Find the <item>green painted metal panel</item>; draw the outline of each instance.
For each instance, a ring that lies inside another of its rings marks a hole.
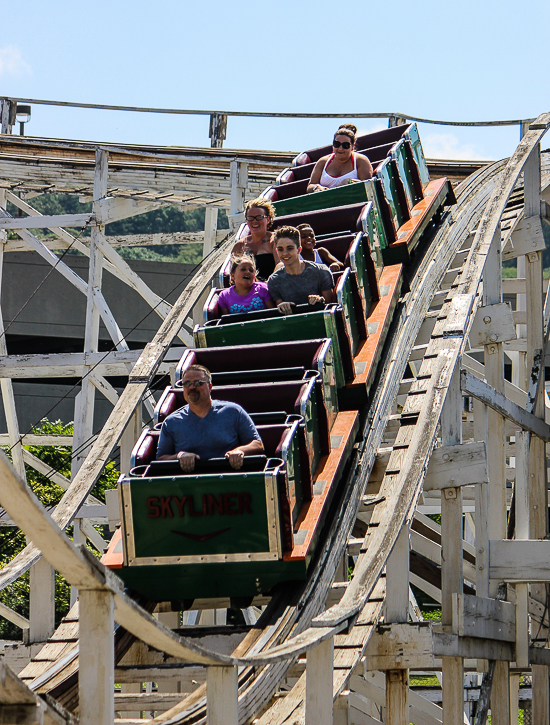
[[[416,123],[413,123],[406,132],[405,136],[411,143],[413,152],[419,171],[422,184],[424,185],[428,184],[430,180],[429,173],[425,158]]]
[[[378,240],[381,249],[387,248],[392,240],[388,238],[385,227],[381,210],[381,204],[382,200],[378,197],[382,192],[376,179],[373,179],[368,182],[366,187],[368,199],[373,203],[373,208],[372,213],[374,221],[374,227],[376,230]]]
[[[136,558],[153,557],[201,556],[215,554],[265,552],[269,551],[267,506],[266,501],[265,476],[263,472],[243,474],[235,473],[194,476],[180,476],[172,478],[130,479],[130,492],[132,508],[132,532],[135,543]],[[126,517],[127,533],[130,529]]]
[[[278,583],[305,580],[309,560],[290,562],[280,560],[263,562],[236,562],[166,565],[124,567],[116,571],[127,587],[154,601],[191,600],[198,598],[242,597],[266,594]]]
[[[357,315],[354,305],[353,295],[351,286],[350,272],[348,268],[344,273],[346,280],[343,287],[338,290],[338,302],[343,308],[346,327],[352,346],[352,353],[355,357],[360,342]]]
[[[390,208],[396,229],[398,229],[406,220],[406,218],[400,204],[394,170],[390,160],[388,160],[377,170],[377,176],[381,179],[385,196]]]
[[[416,202],[416,196],[414,186],[414,182],[408,159],[406,153],[405,144],[402,142],[398,144],[393,153],[394,159],[397,165],[399,175],[403,184],[409,208],[411,211]]]
[[[304,195],[274,202],[275,209],[278,216],[343,206],[361,202],[367,202],[367,194],[365,186],[365,182],[354,182],[356,183],[347,184],[323,191]]]

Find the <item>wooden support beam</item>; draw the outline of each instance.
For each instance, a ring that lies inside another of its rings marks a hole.
[[[486,639],[493,639],[511,642],[515,642],[516,633],[515,614],[515,605],[511,603],[488,598],[458,593],[455,597],[453,603],[453,633],[457,634],[462,637],[476,637]]]
[[[501,342],[505,342],[516,339],[516,329],[511,309],[509,304],[500,302],[490,305],[484,305],[479,307],[470,331],[470,343],[473,348],[492,343]]]
[[[443,446],[433,450],[424,482],[424,491],[439,490],[451,487],[465,486],[475,484],[488,483],[487,457],[485,441]]]
[[[82,227],[94,221],[94,215],[89,213],[84,214],[60,215],[43,215],[35,217],[20,217],[0,216],[0,229],[9,230],[20,230],[36,228],[63,227]]]
[[[92,590],[80,589],[79,594],[79,719],[80,725],[112,725],[114,718],[114,605],[112,592],[102,590]]]
[[[550,540],[490,540],[490,577],[498,580],[510,582],[550,582]]]
[[[546,442],[550,442],[550,425],[525,410],[505,397],[502,393],[465,370],[461,374],[461,386],[463,393],[474,396],[493,410],[511,420],[522,428],[528,430]]]
[[[333,721],[333,669],[334,639],[331,637],[307,652],[306,679],[305,725],[332,725]]]
[[[238,680],[236,667],[207,667],[207,717],[208,725],[238,725]],[[330,691],[331,709],[332,707],[332,682]]]

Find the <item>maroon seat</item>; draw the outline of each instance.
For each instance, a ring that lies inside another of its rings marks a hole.
[[[356,144],[357,148],[361,153],[365,153],[366,149],[397,142],[411,126],[411,124],[404,124],[372,133],[358,135],[356,138]],[[294,158],[293,162],[293,166],[297,166],[315,162],[324,156],[332,153],[332,145],[328,145],[303,152]]]
[[[282,171],[277,178],[276,185],[280,185],[285,186],[303,179],[309,180],[314,166],[316,162],[312,162],[306,164],[290,167]],[[391,152],[395,145],[395,141],[370,148],[357,147],[357,152],[367,156],[373,166],[373,170],[375,173],[377,165],[381,163]],[[278,196],[279,199],[287,197]]]
[[[298,415],[306,419],[308,426],[308,454],[313,471],[320,455],[330,453],[329,420],[323,394],[323,378],[318,374],[305,381],[296,381],[248,384],[232,386],[214,386],[212,390],[212,398],[238,403],[250,414],[283,411],[288,415]],[[160,423],[169,415],[177,410],[185,404],[182,388],[167,387],[155,408],[155,422]]]
[[[323,364],[332,343],[329,339],[316,339],[311,340],[292,342],[282,342],[277,344],[277,354],[273,355],[273,344],[259,344],[244,346],[234,346],[211,348],[189,348],[184,351],[176,370],[176,380],[180,380],[184,372],[191,364],[199,364],[204,366],[213,373],[220,372],[253,370],[265,368],[290,368],[300,366],[307,370],[317,370],[321,372]]]
[[[297,419],[290,419],[288,423],[264,425],[258,425],[257,429],[264,445],[266,458],[281,458],[283,447],[288,438],[289,432],[295,428],[294,424]],[[146,428],[142,432],[131,453],[131,467],[134,468],[138,466],[147,465],[156,458],[160,433],[160,429],[152,429]]]
[[[337,234],[341,232],[353,233],[357,231],[361,231],[359,224],[359,220],[364,207],[367,206],[365,202],[358,203],[334,208],[303,212],[277,217],[275,219],[272,226],[274,230],[284,225],[297,226],[303,223],[309,224],[313,229],[316,235],[327,234]]]
[[[271,186],[262,192],[261,197],[274,202],[305,195],[307,192],[307,187],[309,183],[309,175],[308,177],[285,184],[277,186]]]

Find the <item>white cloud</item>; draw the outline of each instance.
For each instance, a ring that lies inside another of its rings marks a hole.
[[[455,135],[451,133],[444,133],[440,134],[427,134],[422,137],[422,144],[426,158],[434,158],[450,160],[485,160],[486,156],[481,155],[476,147],[470,144],[461,144]]]
[[[0,49],[0,76],[5,75],[9,75],[18,76],[31,74],[32,72],[31,66],[23,60],[20,50],[16,46],[10,45]]]

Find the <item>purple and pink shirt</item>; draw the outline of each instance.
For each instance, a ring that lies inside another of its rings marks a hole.
[[[222,308],[226,309],[231,313],[244,313],[256,310],[267,309],[267,302],[271,300],[266,283],[262,282],[254,282],[248,295],[242,296],[237,294],[234,286],[227,289],[222,290],[219,295],[218,303]]]

